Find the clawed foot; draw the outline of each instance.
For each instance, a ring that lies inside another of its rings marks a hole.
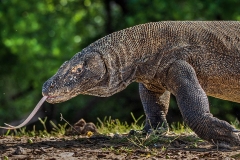
[[[211,134],[213,134],[209,137],[211,137],[211,141],[215,143],[215,144],[217,143],[221,143],[233,145],[240,145],[240,143],[239,130],[237,133],[235,129],[231,129],[223,128],[223,126],[217,126],[215,127],[214,127],[210,133]],[[228,125],[230,124],[225,124]]]
[[[209,117],[211,116],[204,118],[203,122],[198,122],[198,124],[195,123],[194,125],[190,126],[200,138],[204,139],[216,145],[221,143],[223,144],[236,145],[240,145],[240,131],[236,129],[228,123],[225,121],[220,120],[214,117]]]

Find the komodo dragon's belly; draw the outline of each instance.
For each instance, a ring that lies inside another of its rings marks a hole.
[[[199,79],[199,81],[203,89],[209,97],[210,96],[231,101],[240,103],[240,79],[236,77],[232,77],[226,76],[228,77],[205,77],[205,79]]]
[[[209,96],[240,103],[240,57],[232,55],[231,56],[230,51],[228,54],[210,53],[205,54],[204,56],[199,54],[196,57],[195,61],[191,64],[195,70],[198,79],[203,89],[206,93]]]

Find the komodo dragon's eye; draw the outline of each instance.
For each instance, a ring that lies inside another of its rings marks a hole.
[[[81,64],[79,65],[78,65],[72,68],[71,72],[76,74],[80,74],[81,73],[83,69],[83,65]]]

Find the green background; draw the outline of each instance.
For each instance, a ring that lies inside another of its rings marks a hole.
[[[70,58],[89,44],[106,35],[115,31],[139,24],[155,21],[172,20],[240,20],[240,0],[176,0],[85,0],[27,0],[23,1],[17,0],[0,0],[0,126],[5,122],[17,122],[27,116],[41,98],[41,88],[43,83],[54,74],[62,63]],[[102,98],[80,95],[66,102],[59,104],[49,104],[45,102],[40,112],[42,117],[48,116],[48,120],[59,121],[59,113],[63,113],[64,118],[72,123],[83,117],[88,121],[96,122],[98,116],[101,120],[106,116],[110,116],[114,119],[117,118],[123,121],[132,122],[130,111],[137,117],[144,115],[139,96],[137,83],[133,83],[125,90],[108,98]],[[240,109],[239,104],[210,98],[210,105],[212,113],[216,116],[229,121],[233,121],[240,116]],[[182,121],[181,116],[174,97],[172,97],[169,113],[167,118],[170,122],[177,121]],[[36,124],[41,123],[36,119]]]

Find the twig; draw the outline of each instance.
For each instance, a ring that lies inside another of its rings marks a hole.
[[[60,114],[60,121],[62,121],[62,120],[68,124],[70,127],[71,125],[71,129],[72,127],[78,134],[82,134],[74,128],[69,122],[64,119],[61,113]]]

